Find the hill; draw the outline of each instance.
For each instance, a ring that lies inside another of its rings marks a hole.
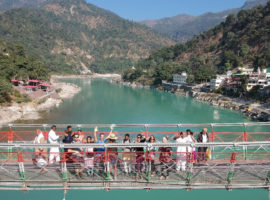
[[[229,14],[235,14],[241,10],[247,10],[259,5],[266,5],[267,0],[249,0],[240,8],[231,9],[220,12],[215,13],[211,13],[211,12],[203,14],[199,16],[185,15],[181,14],[170,18],[165,18],[157,20],[149,20],[141,21],[140,23],[145,25],[163,34],[168,36],[177,42],[185,42],[190,39],[195,35],[197,35],[203,32],[224,21]]]
[[[42,7],[44,5],[48,3],[53,0],[0,0],[0,12],[3,11],[9,10],[17,8],[21,8],[25,7],[36,8]]]
[[[111,12],[97,7],[82,0],[53,0],[45,1],[39,0],[41,9],[25,8],[14,9],[6,11],[0,15],[0,36],[4,41],[18,43],[22,44],[29,53],[38,57],[54,71],[61,72],[76,73],[89,70],[101,73],[105,72],[120,71],[132,65],[140,58],[145,58],[153,51],[165,46],[175,44],[171,40],[156,33],[142,25],[123,19]],[[23,1],[17,0],[20,2],[32,2],[31,0]]]
[[[240,66],[249,66],[254,68],[255,71],[257,67],[264,68],[268,67],[270,63],[270,3],[269,1],[265,7],[261,6],[248,10],[242,10],[236,15],[232,14],[227,17],[225,21],[200,35],[196,36],[192,39],[184,44],[178,44],[168,48],[164,48],[152,54],[146,59],[144,59],[137,63],[136,70],[128,70],[123,75],[125,80],[157,85],[161,84],[161,80],[165,80],[172,81],[172,73],[180,73],[185,71],[189,74],[188,79],[188,83],[199,83],[210,79],[218,73],[223,73],[229,70],[232,70]]]
[[[21,45],[15,45],[7,44],[0,40],[0,103],[11,101],[11,96],[12,94],[16,95],[21,98],[19,94],[14,92],[11,87],[10,80],[16,78],[16,79],[25,80],[32,79],[47,80],[49,71],[47,67],[37,58],[27,54],[24,49]]]

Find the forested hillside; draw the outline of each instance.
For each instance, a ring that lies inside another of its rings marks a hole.
[[[28,7],[33,8],[37,8],[41,7],[46,4],[54,0],[0,0],[0,12],[3,11],[9,10],[17,8]]]
[[[235,14],[242,10],[247,10],[259,5],[266,5],[268,0],[249,0],[240,8],[236,8],[227,10],[220,12],[215,13],[209,12],[198,16],[186,15],[181,14],[176,16],[155,20],[146,20],[139,23],[144,24],[161,33],[168,36],[177,42],[185,42],[190,39],[195,35],[197,35],[203,32],[208,30],[214,26],[226,20],[226,17],[230,14]]]
[[[250,66],[256,68],[264,68],[270,66],[270,1],[266,7],[261,6],[248,10],[242,10],[236,15],[232,14],[227,17],[226,21],[207,31],[200,35],[196,36],[185,44],[178,44],[168,48],[164,48],[152,54],[146,59],[144,59],[137,63],[136,70],[129,70],[124,73],[124,80],[140,82],[146,84],[160,84],[162,80],[172,80],[172,74],[185,71],[189,74],[188,78],[188,82],[199,83],[210,79],[218,73],[222,73],[240,66]]]
[[[166,38],[139,24],[123,19],[111,12],[97,7],[82,0],[53,0],[46,3],[41,9],[23,8],[10,10],[6,11],[0,15],[0,38],[7,42],[22,44],[29,53],[38,57],[53,71],[64,73],[77,73],[89,69],[95,72],[111,72],[120,71],[134,64],[138,59],[147,57],[152,51],[174,44],[170,39]]]
[[[11,79],[15,79],[14,78],[22,80],[35,79],[43,80],[47,80],[49,75],[49,71],[47,67],[41,61],[35,57],[31,56],[27,54],[22,46],[18,45],[13,45],[7,44],[0,40],[0,103],[11,101],[12,96],[16,95],[20,97],[20,94],[16,93],[12,90],[11,85]]]

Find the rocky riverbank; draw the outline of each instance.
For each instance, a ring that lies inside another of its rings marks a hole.
[[[54,107],[58,107],[65,99],[71,98],[81,90],[81,88],[73,84],[61,82],[59,82],[54,78],[56,77],[52,77],[50,82],[55,89],[56,90],[52,93],[46,96],[41,100],[38,101],[34,100],[32,102],[26,103],[13,103],[9,106],[1,106],[0,109],[0,124],[3,124],[10,123],[17,120],[26,120],[37,119],[41,118],[40,112],[45,111],[47,111]]]
[[[135,87],[139,88],[156,89],[167,92],[191,97],[196,100],[206,102],[213,106],[217,106],[223,108],[237,111],[248,117],[249,119],[261,121],[270,121],[270,105],[266,106],[267,105],[262,105],[255,102],[242,100],[242,99],[228,97],[214,93],[204,92],[199,91],[196,87],[186,86],[182,86],[167,84],[166,83],[159,87],[155,87],[147,85],[143,85],[139,83],[135,83],[125,82],[120,79],[116,79],[112,81],[112,82],[131,87],[135,88]]]
[[[255,102],[242,100],[237,98],[232,98],[217,94],[213,93],[197,92],[193,92],[191,96],[193,98],[197,100],[206,102],[213,106],[216,106],[228,109],[234,110],[240,112],[244,115],[253,120],[264,121],[270,121],[270,110],[269,108]]]

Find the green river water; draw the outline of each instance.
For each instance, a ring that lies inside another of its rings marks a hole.
[[[195,101],[190,98],[154,90],[132,88],[115,84],[111,84],[107,81],[99,79],[92,80],[88,79],[66,79],[65,81],[76,84],[82,88],[82,91],[73,98],[65,101],[59,107],[48,113],[44,113],[44,119],[36,121],[28,121],[28,123],[52,123],[59,124],[63,123],[82,124],[127,124],[140,123],[145,124],[158,123],[162,124],[171,123],[193,123],[244,122],[248,120],[237,112],[232,111],[209,106],[209,105],[201,102]],[[268,199],[268,192],[265,190],[234,190],[230,192],[225,190],[194,190],[188,192],[184,190],[165,190],[145,192],[145,191],[138,190],[134,191],[68,191],[66,198],[67,200],[88,199],[97,200],[111,199],[124,200],[148,200],[152,199],[159,200],[178,200],[182,199],[197,200],[225,200],[229,199],[260,200],[264,200]],[[9,199],[28,200],[63,200],[63,191],[46,191],[20,192],[0,191],[0,199],[11,200]]]

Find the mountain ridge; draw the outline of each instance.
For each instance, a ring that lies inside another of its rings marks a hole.
[[[226,21],[199,35],[195,36],[190,40],[184,44],[180,43],[168,48],[164,48],[153,53],[146,59],[141,60],[136,64],[135,69],[128,70],[123,74],[124,80],[135,82],[139,82],[146,85],[160,85],[162,80],[172,81],[172,74],[177,73],[188,72],[188,83],[199,83],[207,81],[219,74],[223,74],[230,70],[233,70],[239,67],[251,67],[256,71],[259,67],[260,69],[267,68],[270,64],[270,40],[269,36],[270,30],[270,0],[265,7],[261,6],[256,7],[250,10],[242,10],[237,15],[231,14],[226,18]]]
[[[5,11],[0,16],[0,38],[7,42],[19,43],[25,46],[26,50],[40,58],[54,71],[60,72],[62,67],[63,71],[77,73],[88,69],[94,72],[102,73],[119,71],[134,64],[136,60],[146,57],[153,51],[165,46],[171,46],[174,42],[158,33],[153,32],[151,29],[137,23],[126,20],[111,12],[104,9],[99,8],[92,4],[87,3],[83,0],[49,0],[40,8],[19,8]]]
[[[196,16],[189,15],[183,14],[177,15],[173,17],[169,17],[160,19],[148,20],[140,21],[139,23],[143,24],[163,34],[168,36],[172,39],[177,42],[185,42],[190,39],[195,35],[199,34],[209,29],[223,21],[225,21],[226,17],[230,14],[235,14],[241,10],[247,10],[259,5],[266,5],[268,0],[247,0],[242,7],[230,9],[219,12],[213,13],[214,12],[209,12]]]

